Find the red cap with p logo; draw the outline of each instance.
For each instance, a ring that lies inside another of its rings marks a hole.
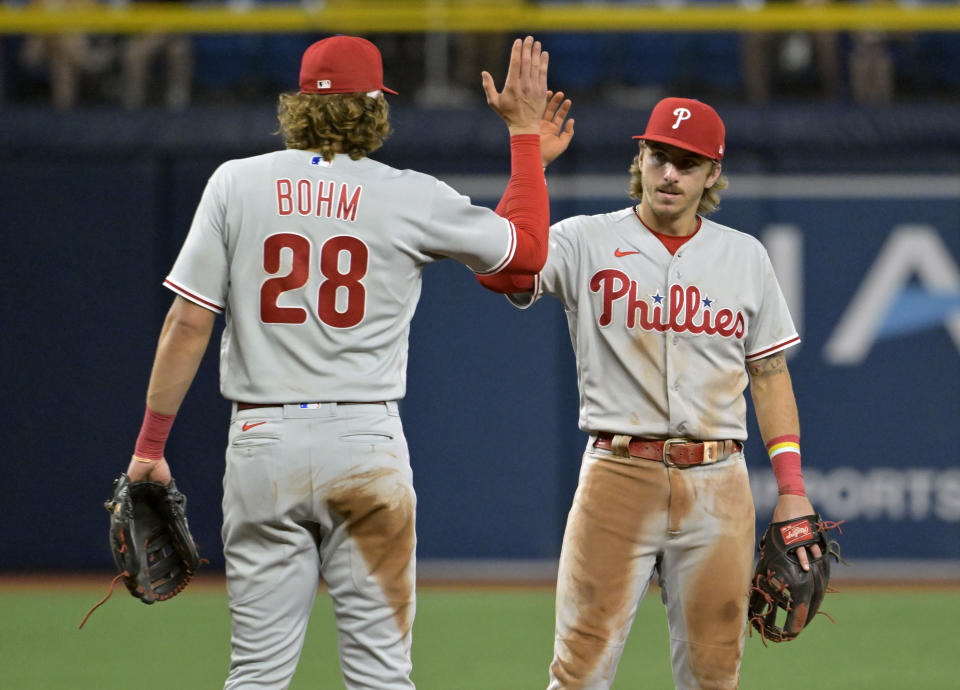
[[[315,42],[303,53],[300,75],[300,92],[307,94],[327,94],[382,91],[393,94],[397,92],[383,85],[383,70],[381,53],[374,44],[360,37],[338,35]]]
[[[642,139],[672,145],[718,161],[722,160],[724,152],[725,129],[722,120],[712,107],[700,101],[692,99],[671,97],[658,102],[651,114],[644,134],[634,136],[633,139]]]

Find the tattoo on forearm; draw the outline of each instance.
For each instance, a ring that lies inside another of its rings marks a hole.
[[[753,362],[748,365],[748,370],[751,376],[771,376],[786,373],[787,369],[785,358],[781,352]]]

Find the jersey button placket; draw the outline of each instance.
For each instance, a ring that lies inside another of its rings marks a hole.
[[[671,330],[664,331],[665,339],[665,367],[666,381],[669,382],[666,391],[668,418],[668,424],[672,428],[676,422],[674,418],[675,412],[682,415],[683,405],[674,402],[683,403],[678,400],[680,371],[677,363],[679,339],[679,334]],[[675,256],[666,275],[667,281],[666,290],[661,294],[670,295],[670,283],[676,282],[678,274],[675,270],[676,257]],[[671,322],[670,303],[669,296],[664,300],[663,321],[667,323]]]

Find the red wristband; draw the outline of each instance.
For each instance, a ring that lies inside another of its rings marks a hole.
[[[147,407],[145,411],[143,422],[135,446],[134,455],[141,458],[154,460],[163,458],[165,445],[176,414],[170,415],[159,414]]]
[[[778,494],[783,495],[788,494],[802,496],[806,496],[801,467],[801,457],[798,435],[783,435],[770,440],[766,445],[775,477],[778,485]]]

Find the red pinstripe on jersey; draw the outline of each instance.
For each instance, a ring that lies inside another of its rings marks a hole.
[[[514,223],[510,222],[510,238],[506,254],[502,260],[496,265],[487,271],[478,274],[480,275],[489,275],[497,273],[504,269],[513,260],[517,247],[517,231]]]

